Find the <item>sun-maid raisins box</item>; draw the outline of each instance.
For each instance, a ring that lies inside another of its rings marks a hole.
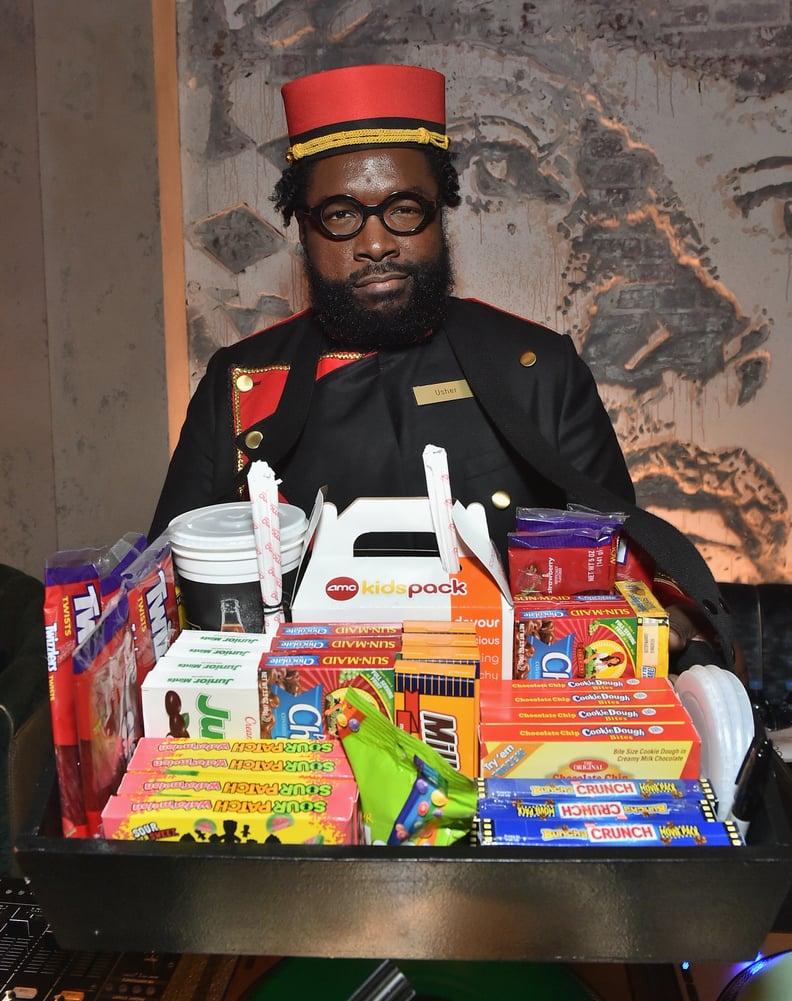
[[[615,595],[581,595],[566,597],[537,594],[514,602],[514,634],[513,673],[516,678],[569,680],[588,678],[651,678],[668,676],[669,617],[645,585],[639,582],[617,582]]]
[[[489,537],[483,506],[454,504],[453,515],[460,541],[459,572],[445,571],[440,556],[405,546],[405,539],[424,539],[434,531],[428,498],[405,498],[358,498],[340,514],[332,503],[324,504],[314,540],[311,558],[292,604],[292,619],[297,622],[336,621],[474,620],[480,649],[480,676],[494,678],[511,677],[512,651],[512,606],[505,574]],[[367,547],[371,538],[378,540],[376,549]]]

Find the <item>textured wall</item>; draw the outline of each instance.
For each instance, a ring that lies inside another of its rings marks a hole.
[[[0,516],[2,528],[1,560],[41,577],[46,555],[56,550],[113,543],[124,531],[147,531],[168,455],[154,89],[150,0],[130,0],[122,6],[95,0],[12,0],[0,13],[0,71],[3,131],[0,135],[0,223],[5,240],[0,251],[0,329],[3,347],[0,405],[3,433],[0,442]]]
[[[43,548],[55,545],[54,486],[49,444],[51,437],[47,351],[43,242],[39,177],[36,89],[31,85],[35,72],[32,0],[16,0],[0,9],[0,120],[4,126],[0,141],[0,231],[3,236],[0,273],[0,341],[4,355],[0,376],[0,561],[39,575]]]
[[[459,294],[479,296],[572,334],[598,379],[645,505],[667,516],[694,537],[722,580],[789,579],[792,463],[787,444],[792,427],[786,382],[792,366],[789,334],[792,203],[789,79],[792,63],[792,25],[788,3],[738,1],[705,3],[523,2],[344,0],[338,2],[178,0],[178,11],[187,291],[193,384],[214,348],[260,328],[304,304],[295,231],[284,233],[269,201],[286,145],[278,86],[298,74],[358,62],[411,62],[443,70],[448,77],[448,117],[462,179],[464,205],[449,215]]]

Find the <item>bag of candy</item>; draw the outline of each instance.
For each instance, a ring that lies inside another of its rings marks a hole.
[[[586,509],[558,509],[518,507],[516,513],[516,530],[508,535],[509,582],[512,596],[523,597],[533,594],[546,594],[570,596],[583,593],[611,593],[614,588],[619,531],[624,521],[623,514],[594,512]]]
[[[136,674],[136,665],[127,594],[122,588],[101,616],[95,628],[73,653],[74,698],[76,710],[80,766],[88,836],[95,837],[101,835],[101,812],[111,794],[115,793],[142,732]]]
[[[108,607],[109,603],[121,588],[123,575],[145,550],[147,545],[147,540],[145,536],[139,533],[127,533],[104,552],[100,562],[100,590],[102,609]]]
[[[73,652],[95,627],[103,609],[120,586],[120,573],[145,549],[146,537],[136,533],[127,533],[112,546],[58,551],[46,559],[44,578],[45,589],[44,616],[48,664],[49,692],[56,770],[59,788],[63,835],[85,837],[88,833],[80,774],[79,747],[73,689]]]
[[[350,687],[346,692],[336,719],[338,733],[351,766],[360,792],[364,838],[367,844],[408,845],[448,845],[469,834],[473,828],[476,805],[476,786],[474,781],[452,767],[439,753],[417,737],[402,730],[381,713],[361,691]]]
[[[137,671],[137,682],[138,694],[145,678],[179,633],[180,628],[172,553],[168,537],[164,534],[149,545],[122,574],[122,584],[129,600],[129,618],[132,631]]]

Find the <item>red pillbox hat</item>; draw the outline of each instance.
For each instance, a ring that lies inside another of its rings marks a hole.
[[[350,149],[385,146],[433,145],[444,149],[448,147],[448,137],[445,133],[445,77],[439,72],[414,66],[394,65],[363,65],[324,71],[303,77],[284,85],[282,91],[290,143],[286,158],[291,161],[309,157],[327,156]]]

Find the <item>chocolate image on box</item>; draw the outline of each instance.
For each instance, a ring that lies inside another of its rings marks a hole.
[[[167,716],[168,714],[169,726],[167,736],[177,738],[186,738],[190,736],[189,732],[187,728],[188,724],[187,714],[181,714],[181,699],[177,692],[170,690],[166,692],[164,699],[164,705]]]

